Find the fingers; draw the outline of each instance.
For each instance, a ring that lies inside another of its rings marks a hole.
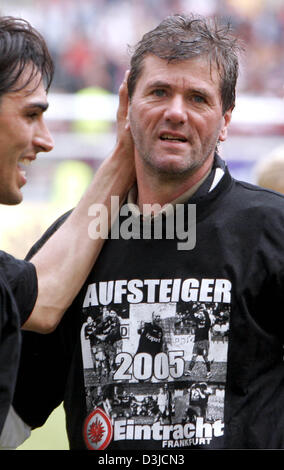
[[[119,91],[119,105],[117,115],[118,118],[126,118],[128,110],[128,91],[127,82],[129,74],[129,70],[127,70],[125,74],[124,79],[120,86]]]
[[[119,89],[119,104],[116,117],[117,117],[116,128],[117,132],[116,139],[118,144],[123,147],[124,151],[129,153],[129,155],[133,155],[133,141],[130,128],[130,123],[128,117],[129,104],[128,93],[128,88],[127,83],[129,75],[129,70],[127,70],[124,76],[124,78]]]
[[[127,97],[127,103],[128,101],[128,91],[127,82],[130,71],[128,70],[127,70],[124,77],[123,81],[120,86],[119,91],[119,95],[120,99],[125,100]]]
[[[121,85],[122,88],[126,88],[127,91],[127,85],[128,79],[130,72],[130,70],[126,70],[123,81]]]

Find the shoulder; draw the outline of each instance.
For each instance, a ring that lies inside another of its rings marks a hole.
[[[21,277],[25,278],[36,277],[35,269],[33,264],[27,261],[18,259],[11,255],[1,250],[0,251],[0,276],[2,280],[5,279],[8,283],[8,284],[12,286],[18,282]]]
[[[27,261],[17,259],[5,252],[0,251],[0,286],[1,302],[9,303],[9,307],[10,311],[17,309],[20,318],[21,326],[26,321],[32,310],[36,301],[38,288],[36,270],[33,264]]]
[[[271,190],[267,189],[245,182],[234,180],[231,190],[223,205],[223,212],[220,216],[220,223],[226,225],[235,238],[237,238],[240,244],[242,239],[251,249],[256,248],[261,245],[266,247],[270,250],[275,251],[279,254],[284,250],[284,195]]]
[[[233,180],[233,184],[231,194],[232,199],[233,197],[232,206],[233,208],[241,213],[245,216],[251,215],[255,221],[258,217],[264,221],[274,219],[284,220],[284,195],[280,193],[245,182],[237,180]]]
[[[280,207],[284,207],[284,194],[265,188],[246,182],[234,179],[233,179],[235,190],[241,194],[242,194],[248,198],[248,201],[260,200],[264,204],[272,204]]]

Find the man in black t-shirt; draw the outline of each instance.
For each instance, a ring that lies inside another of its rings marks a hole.
[[[0,138],[1,142],[0,159],[0,203],[9,205],[18,204],[22,199],[21,187],[26,183],[26,176],[23,166],[32,162],[40,151],[49,152],[53,147],[53,141],[43,119],[43,114],[48,106],[46,98],[46,94],[51,82],[53,74],[53,64],[43,39],[29,24],[23,21],[5,17],[0,17],[0,67],[1,71],[0,86]],[[27,328],[37,329],[34,322],[34,315],[29,319],[37,301],[38,293],[38,281],[34,265],[18,260],[0,250],[0,379],[1,383],[0,408],[0,435],[2,430],[13,394],[20,349],[20,327],[25,323]],[[17,73],[13,73],[16,68]]]
[[[163,350],[163,331],[161,325],[161,320],[160,315],[153,312],[152,315],[152,322],[147,322],[141,325],[137,333],[141,335],[139,342],[138,348],[136,354],[142,352],[146,352],[154,357],[155,355]]]
[[[194,326],[194,341],[193,352],[189,368],[189,370],[184,374],[190,376],[196,362],[198,356],[202,356],[204,360],[206,366],[207,374],[207,378],[210,378],[211,374],[211,365],[208,359],[209,349],[209,334],[211,323],[208,312],[204,308],[200,308],[193,314]]]

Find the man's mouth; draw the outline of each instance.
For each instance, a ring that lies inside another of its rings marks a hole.
[[[162,135],[161,133],[160,139],[164,141],[179,142],[187,142],[187,139],[183,136],[173,134],[169,133],[163,133]]]
[[[34,161],[34,157],[21,157],[18,162],[18,164],[17,166],[20,174],[23,179],[23,185],[26,181],[26,169],[31,163],[33,159]]]
[[[23,157],[24,158],[20,158],[19,161],[20,166],[28,166],[30,165],[32,160],[31,158]]]

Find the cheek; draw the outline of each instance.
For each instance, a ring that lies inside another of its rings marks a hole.
[[[145,104],[131,105],[129,114],[130,122],[137,128],[139,127],[143,132],[147,132],[147,130],[153,129],[161,119],[162,114],[160,110],[151,106]]]
[[[14,126],[11,130],[11,135],[12,135],[15,147],[20,148],[26,148],[31,140],[32,130],[33,129],[32,125],[28,124],[25,118],[18,118]]]
[[[217,120],[216,117],[209,117],[211,118],[203,119],[199,119],[199,121],[196,127],[198,130],[199,135],[201,139],[205,140],[213,140],[218,139],[220,134],[221,134],[222,125],[222,121],[221,120]]]
[[[141,139],[145,133],[145,126],[143,116],[143,114],[139,112],[140,111],[136,108],[132,108],[129,112],[129,119],[130,129],[133,136],[134,140],[138,139],[141,140]]]

